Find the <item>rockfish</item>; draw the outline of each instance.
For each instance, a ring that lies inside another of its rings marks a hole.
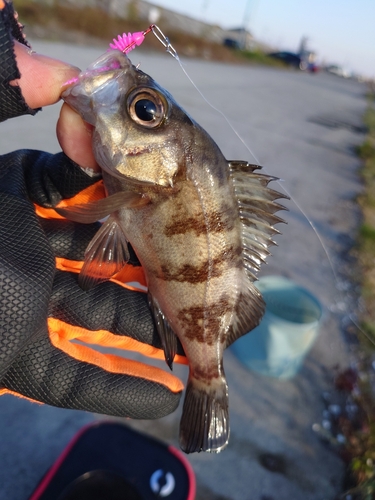
[[[218,452],[226,446],[229,436],[228,389],[223,368],[223,351],[234,341],[257,326],[264,312],[264,303],[261,295],[254,285],[255,274],[268,254],[273,235],[279,232],[272,226],[282,220],[274,214],[282,207],[275,200],[284,196],[268,187],[268,183],[275,178],[254,172],[259,167],[242,161],[227,161],[214,141],[175,101],[172,96],[149,76],[133,66],[127,56],[119,51],[110,51],[93,63],[63,94],[63,99],[94,127],[93,150],[98,163],[101,167],[108,197],[98,203],[96,212],[86,217],[91,208],[77,207],[75,216],[68,210],[63,214],[80,222],[90,222],[111,214],[88,247],[81,276],[82,287],[88,288],[112,276],[124,266],[128,257],[128,242],[132,246],[145,272],[151,309],[163,346],[167,362],[171,367],[177,347],[177,334],[188,360],[190,369],[180,427],[180,446],[186,452],[205,451]]]

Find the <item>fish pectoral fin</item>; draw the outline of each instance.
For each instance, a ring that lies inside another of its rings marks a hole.
[[[58,214],[72,221],[86,224],[95,222],[122,208],[135,208],[143,206],[149,203],[149,199],[146,197],[138,193],[127,191],[121,191],[102,199],[84,204],[79,204],[67,207],[56,207],[55,210]]]
[[[244,335],[249,332],[259,324],[265,312],[265,304],[262,295],[249,279],[245,276],[236,312],[234,316],[230,329],[226,338],[225,348],[229,347],[233,342]]]
[[[79,278],[79,283],[83,290],[88,290],[101,282],[109,280],[114,275],[122,269],[130,257],[129,253],[127,240],[120,226],[114,216],[105,221],[87,247],[85,254],[84,264],[81,270]]]
[[[155,321],[156,328],[160,338],[164,352],[166,362],[172,371],[173,365],[173,361],[175,356],[177,352],[177,337],[165,316],[161,310],[159,305],[155,298],[149,293],[149,305]]]
[[[185,453],[199,452],[203,451],[207,452],[218,453],[225,448],[228,443],[230,430],[229,425],[228,396],[228,392],[227,385],[224,378],[212,379],[210,385],[204,387],[202,383],[191,377],[188,381],[180,426],[180,446]]]

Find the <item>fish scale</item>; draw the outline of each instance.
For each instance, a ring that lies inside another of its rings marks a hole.
[[[269,253],[273,235],[278,234],[273,225],[282,220],[274,214],[283,207],[274,201],[285,196],[267,187],[274,178],[253,171],[260,167],[241,161],[227,161],[214,141],[153,79],[133,66],[125,54],[112,50],[90,66],[63,94],[64,100],[94,126],[93,149],[96,158],[103,171],[103,180],[109,197],[94,203],[59,210],[61,214],[80,222],[88,222],[109,215],[87,250],[80,278],[82,287],[87,289],[111,277],[125,265],[128,257],[127,246],[130,242],[144,270],[147,281],[150,306],[170,368],[177,350],[177,335],[182,345],[190,367],[180,427],[180,446],[187,453],[203,451],[219,452],[227,445],[229,437],[228,389],[223,368],[223,350],[238,338],[257,326],[264,312],[264,303],[260,293],[253,284],[257,272]]]

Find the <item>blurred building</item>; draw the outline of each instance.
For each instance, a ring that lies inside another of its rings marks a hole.
[[[46,4],[50,6],[57,5],[68,5],[72,7],[90,7],[99,9],[111,16],[123,19],[139,20],[149,24],[153,23],[158,24],[164,29],[168,29],[172,31],[179,31],[188,33],[194,36],[203,37],[211,41],[221,44],[227,39],[231,39],[238,48],[249,50],[253,47],[254,40],[251,34],[243,28],[237,28],[229,30],[225,30],[219,26],[209,24],[201,20],[166,9],[144,0],[33,0],[37,3]]]
[[[254,38],[251,33],[241,26],[240,28],[235,28],[228,30],[224,30],[224,44],[231,47],[236,48],[243,50],[253,50],[255,46],[255,42]]]
[[[78,7],[90,7],[97,8],[107,13],[108,15],[122,19],[140,20],[150,24],[155,23],[172,30],[186,32],[196,36],[202,36],[210,40],[221,44],[225,36],[224,30],[218,26],[214,26],[194,18],[172,11],[143,0],[33,0],[37,3],[42,3],[50,5],[66,5]]]

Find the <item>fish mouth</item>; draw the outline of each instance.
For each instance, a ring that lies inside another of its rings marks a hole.
[[[136,188],[147,187],[154,187],[156,183],[142,179],[138,179],[137,177],[119,172],[117,168],[111,168],[105,165],[100,166],[102,172],[104,172],[112,177],[116,178],[122,181],[126,181],[128,186],[132,186]],[[128,156],[133,157],[138,155],[125,155]],[[139,153],[139,155],[141,154],[143,153]]]

